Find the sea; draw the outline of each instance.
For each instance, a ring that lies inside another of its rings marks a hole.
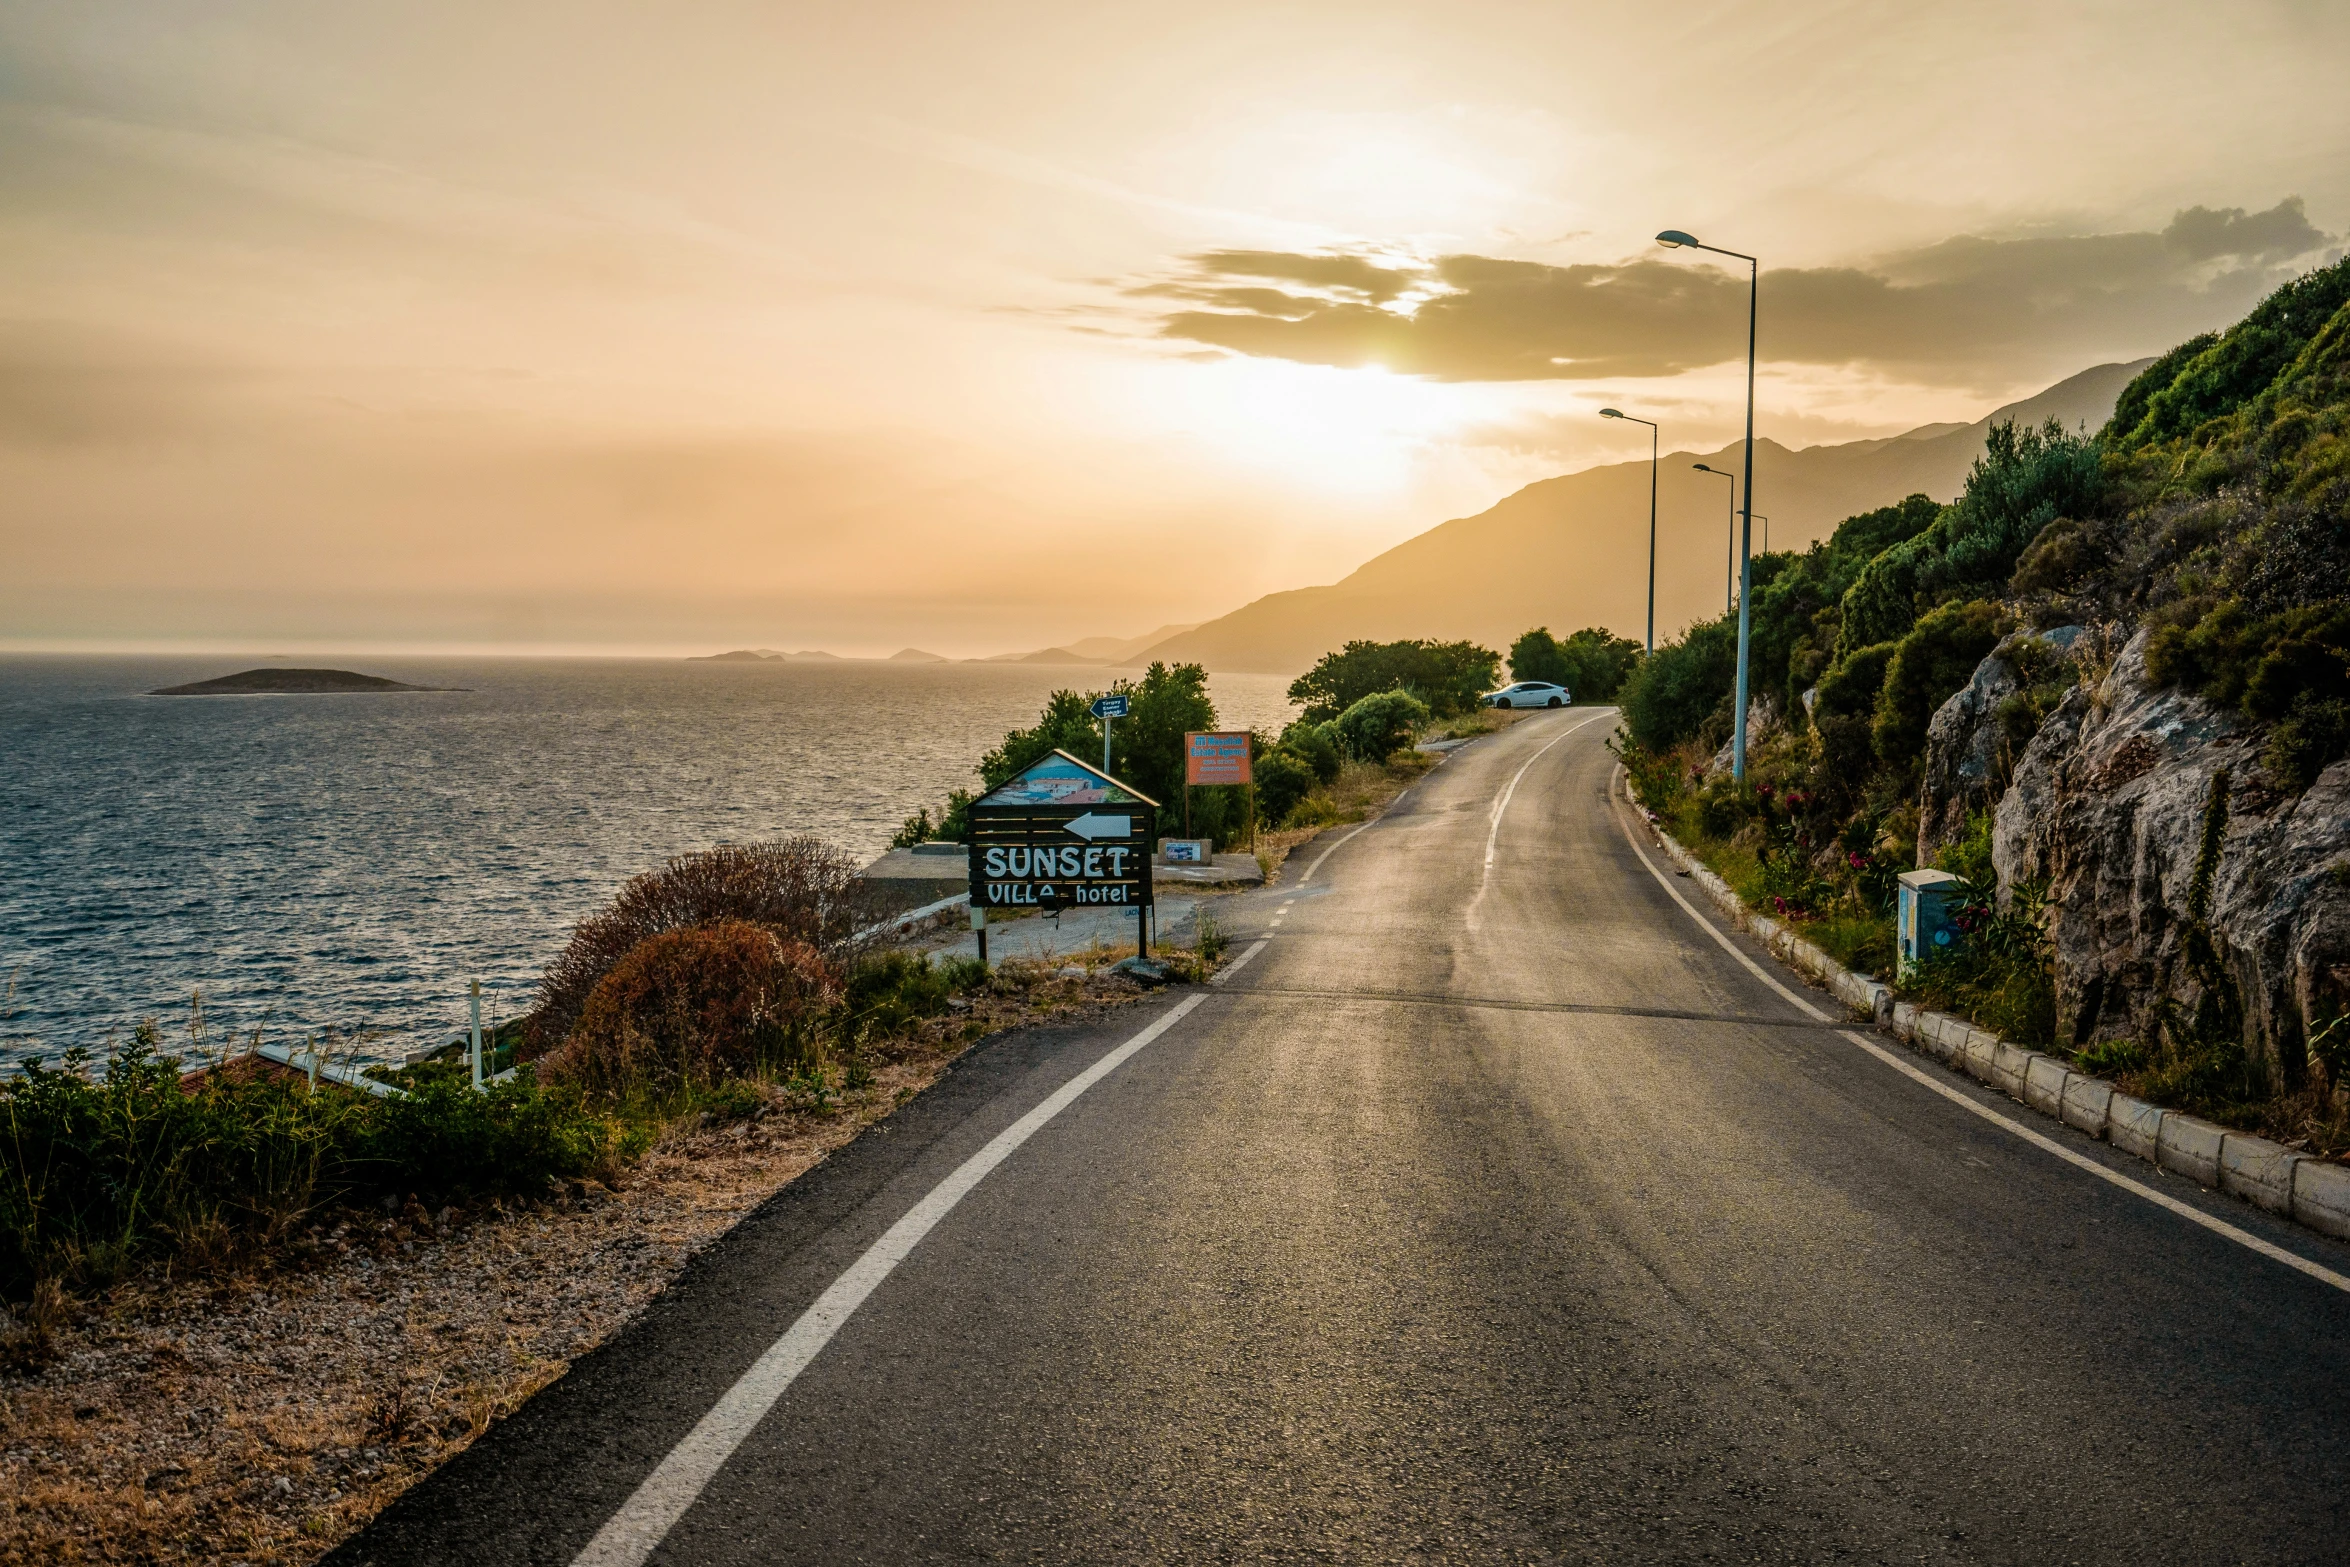
[[[416,657],[290,660],[459,690],[378,694],[152,697],[153,688],[225,675],[264,662],[236,657],[0,655],[0,1072],[82,1046],[99,1056],[149,1018],[174,1049],[256,1037],[279,1045],[322,1037],[362,1058],[395,1056],[447,1039],[466,1023],[470,981],[481,980],[491,1018],[526,1011],[538,975],[579,919],[604,905],[625,879],[683,851],[805,833],[869,860],[910,814],[976,782],[976,761],[1010,729],[1030,725],[1054,689],[1100,690],[1115,672],[1084,666]],[[1294,714],[1282,677],[1224,675],[1209,687],[1223,726],[1277,728]]]

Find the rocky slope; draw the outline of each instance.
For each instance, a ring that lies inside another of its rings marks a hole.
[[[2304,1067],[2306,1020],[2350,1005],[2350,763],[2336,761],[2300,794],[2278,789],[2260,766],[2261,737],[2250,724],[2201,697],[2152,681],[2146,668],[2147,630],[2140,629],[2108,670],[2073,687],[2025,749],[1996,805],[1993,854],[2003,889],[2046,879],[2056,961],[2060,1041],[2071,1045],[2233,1028],[2270,1084],[2291,1082]],[[1983,755],[1983,696],[2014,679],[1995,653],[1972,684],[1937,713],[1930,810],[1965,800],[1962,758]]]

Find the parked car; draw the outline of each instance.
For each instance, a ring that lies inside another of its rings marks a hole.
[[[1518,708],[1537,707],[1562,707],[1572,704],[1572,694],[1566,687],[1553,683],[1534,681],[1523,681],[1485,695],[1481,700],[1489,706]]]

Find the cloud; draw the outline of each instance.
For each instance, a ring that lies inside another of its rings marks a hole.
[[[1467,254],[1379,262],[1360,254],[1216,250],[1190,256],[1180,272],[1131,287],[1133,297],[1176,302],[1156,319],[1160,336],[1251,356],[1346,367],[1370,365],[1451,382],[1669,375],[1738,357],[1747,309],[1747,280],[1731,271],[1678,258],[1561,266]],[[2297,196],[2265,212],[2196,207],[2180,211],[2162,232],[1951,239],[1856,266],[1767,270],[1762,277],[1761,351],[1771,361],[1860,367],[1937,381],[2001,378],[2085,355],[2151,352],[2238,314],[2333,240],[2311,225]]]

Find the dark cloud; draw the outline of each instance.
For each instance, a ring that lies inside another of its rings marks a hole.
[[[2197,206],[2178,212],[2162,237],[2176,251],[2196,261],[2223,257],[2288,258],[2306,254],[2323,246],[2330,240],[2307,221],[2301,197],[2290,197],[2264,213],[2248,214],[2242,208],[2214,209]]]
[[[1660,256],[1611,265],[1556,266],[1462,254],[1402,267],[1377,265],[1360,256],[1222,250],[1190,257],[1187,271],[1130,290],[1179,305],[1158,319],[1161,335],[1247,355],[1340,366],[1372,365],[1442,380],[1509,380],[1664,375],[1739,357],[1747,305],[1746,279],[1733,271]],[[2161,232],[1995,239],[1963,236],[1860,266],[1769,270],[1763,275],[1762,353],[1781,362],[1859,365],[1925,378],[2001,377],[2085,354],[2145,353],[2235,316],[2332,240],[2310,224],[2297,197],[2265,212],[2188,208]]]

